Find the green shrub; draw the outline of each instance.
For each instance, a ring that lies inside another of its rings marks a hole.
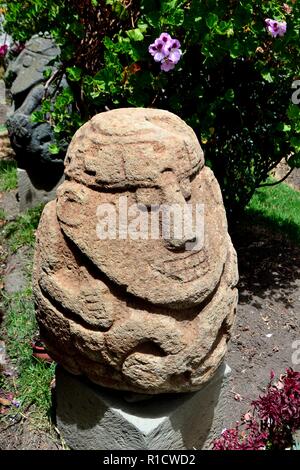
[[[127,106],[156,107],[167,109],[177,114],[193,127],[205,151],[207,161],[218,177],[228,209],[235,210],[245,206],[258,185],[267,178],[268,173],[283,158],[288,159],[291,166],[299,166],[300,132],[300,107],[291,101],[293,81],[299,78],[299,44],[300,4],[294,0],[281,1],[189,0],[43,0],[6,0],[6,29],[17,41],[26,41],[33,33],[50,31],[57,44],[61,46],[60,71],[54,78],[54,82],[67,75],[68,88],[52,97],[46,96],[42,112],[35,115],[35,120],[48,119],[53,125],[58,144],[52,146],[52,153],[58,153],[60,147],[69,142],[75,130],[93,115],[104,110]],[[181,60],[172,72],[163,72],[148,51],[149,45],[164,31],[179,39],[183,53]],[[271,18],[287,22],[287,30],[283,37],[272,37],[266,29],[265,18]]]

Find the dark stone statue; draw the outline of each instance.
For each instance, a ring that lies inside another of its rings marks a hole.
[[[7,118],[7,126],[12,146],[15,152],[19,168],[25,168],[37,187],[40,183],[44,190],[53,187],[61,177],[63,173],[63,154],[57,156],[50,153],[49,146],[54,139],[51,127],[48,123],[38,123],[32,122],[31,116],[33,112],[39,110],[45,93],[45,82],[44,71],[50,68],[55,69],[51,63],[59,54],[59,50],[50,38],[42,37],[36,35],[29,40],[17,58],[10,62],[6,72],[6,80],[11,83],[11,92],[13,103],[13,113]]]

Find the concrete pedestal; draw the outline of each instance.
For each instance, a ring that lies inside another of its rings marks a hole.
[[[70,449],[88,450],[181,450],[209,448],[212,441],[215,437],[219,437],[223,428],[226,408],[225,387],[231,369],[223,364],[217,372],[213,380],[198,392],[187,394],[162,395],[150,397],[135,396],[136,402],[128,403],[129,393],[105,389],[94,385],[84,379],[71,375],[59,366],[56,372],[57,426]]]
[[[56,191],[59,185],[64,181],[64,176],[53,187],[45,189],[41,188],[37,188],[34,184],[32,180],[29,176],[26,170],[18,168],[18,194],[19,200],[20,212],[23,212],[30,208],[38,206],[39,204],[46,203],[56,198]]]

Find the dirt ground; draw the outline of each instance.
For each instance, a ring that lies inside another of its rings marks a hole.
[[[300,364],[292,364],[292,356],[295,351],[292,344],[300,338],[300,247],[289,243],[280,236],[271,232],[260,226],[246,226],[238,228],[233,235],[233,240],[238,254],[240,275],[239,290],[239,302],[235,324],[227,358],[228,363],[232,370],[228,400],[227,427],[231,427],[238,418],[247,411],[252,400],[257,398],[267,384],[272,368],[278,376],[289,367],[299,370]],[[237,402],[235,394],[239,394],[243,400]]]
[[[45,431],[34,429],[33,424],[27,419],[23,419],[15,423],[0,423],[0,450],[61,450],[62,447],[58,439],[53,432]]]

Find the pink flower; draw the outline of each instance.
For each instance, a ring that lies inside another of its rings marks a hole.
[[[2,58],[6,56],[8,49],[8,45],[4,44],[0,46],[0,58]]]
[[[287,28],[287,24],[285,21],[281,22],[279,22],[276,20],[270,19],[266,19],[265,21],[267,28],[268,31],[274,38],[278,36],[283,37],[286,32]]]
[[[161,62],[161,70],[167,72],[174,69],[176,64],[178,63],[180,59],[182,54],[180,42],[176,39],[173,39],[169,34],[164,32],[156,39],[154,43],[149,46],[149,52],[153,57],[156,62]]]

